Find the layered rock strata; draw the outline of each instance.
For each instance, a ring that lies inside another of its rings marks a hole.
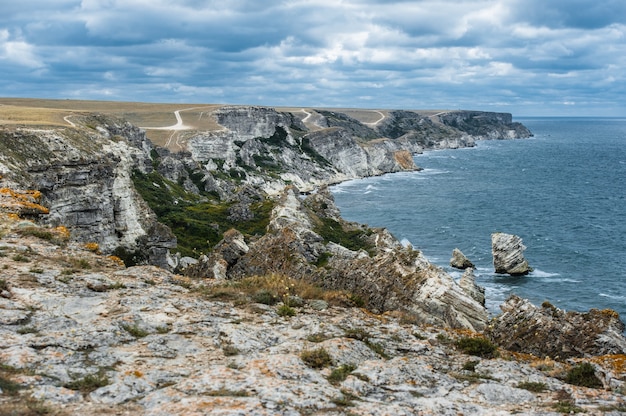
[[[473,263],[462,253],[462,251],[457,248],[454,248],[452,254],[450,261],[450,266],[458,269],[462,269],[462,270],[475,267]]]
[[[549,357],[560,359],[605,355],[626,354],[626,341],[623,335],[625,327],[615,311],[593,309],[586,313],[562,310],[545,301],[541,307],[534,306],[527,300],[512,295],[501,307],[503,313],[490,322],[489,328],[486,332],[489,337],[503,347],[512,351],[527,353],[540,357]]]
[[[526,248],[522,243],[522,239],[518,236],[504,233],[495,233],[491,235],[492,247],[493,263],[496,273],[515,275],[525,275],[533,270],[529,265],[523,254]]]

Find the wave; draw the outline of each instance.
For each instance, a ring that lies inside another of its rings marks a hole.
[[[413,245],[407,238],[403,238],[400,242],[401,243],[403,247],[413,247]]]
[[[599,296],[604,297],[611,299],[620,300],[626,300],[626,296],[618,295],[612,295],[604,293],[600,293]]]
[[[530,274],[531,276],[536,277],[542,278],[559,276],[561,274],[557,273],[552,273],[543,271],[538,269],[534,269]],[[567,279],[563,279],[560,281],[567,281]],[[575,281],[573,282],[577,282],[579,281]]]

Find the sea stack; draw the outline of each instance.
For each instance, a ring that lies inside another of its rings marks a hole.
[[[455,248],[452,253],[452,256],[450,260],[450,266],[458,269],[462,269],[462,270],[475,267],[473,263],[457,248]]]
[[[493,261],[495,272],[500,274],[521,275],[525,275],[532,271],[532,269],[524,257],[523,253],[526,248],[522,243],[522,239],[518,236],[510,234],[500,233],[493,233],[491,237],[492,241],[492,249]]]

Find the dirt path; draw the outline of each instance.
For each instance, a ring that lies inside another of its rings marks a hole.
[[[371,110],[374,112],[378,113],[381,117],[381,118],[374,122],[368,123],[362,123],[369,126],[376,126],[386,118],[385,114],[381,112],[376,110]]]

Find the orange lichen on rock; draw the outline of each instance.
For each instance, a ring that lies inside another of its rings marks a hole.
[[[49,213],[49,209],[40,204],[41,202],[42,196],[41,192],[34,190],[18,191],[8,188],[0,188],[0,210],[5,212],[12,213],[19,215],[41,215]]]
[[[611,355],[604,355],[591,358],[591,361],[597,364],[610,369],[618,374],[622,374],[626,373],[626,354],[613,354]]]
[[[94,242],[90,242],[85,244],[85,248],[89,251],[99,254],[100,252],[99,248],[99,244]]]
[[[116,256],[112,255],[107,258],[115,263],[120,266],[125,266],[125,265],[122,259]]]

